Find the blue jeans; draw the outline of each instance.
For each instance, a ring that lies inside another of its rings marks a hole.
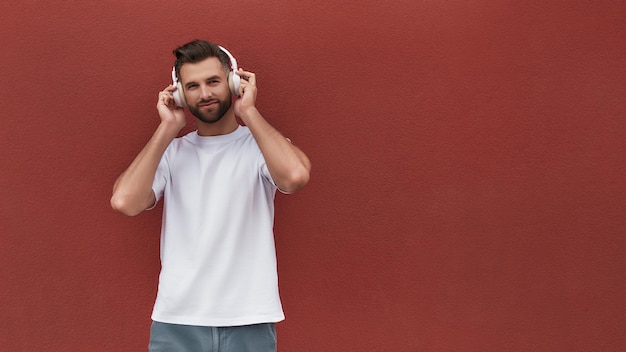
[[[212,327],[171,324],[153,321],[150,333],[149,352],[276,352],[276,332],[274,323],[268,323],[230,327]]]

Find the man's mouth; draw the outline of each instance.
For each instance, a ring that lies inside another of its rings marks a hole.
[[[208,101],[203,101],[199,103],[199,107],[204,108],[211,108],[217,105],[218,103],[218,101],[216,100],[212,100]]]

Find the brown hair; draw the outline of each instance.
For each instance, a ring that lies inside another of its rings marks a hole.
[[[196,63],[211,57],[217,57],[221,63],[227,75],[231,68],[230,60],[227,54],[221,50],[217,44],[212,43],[202,40],[194,40],[175,49],[172,53],[177,57],[174,66],[178,80],[180,81],[180,70],[183,64],[188,63]]]

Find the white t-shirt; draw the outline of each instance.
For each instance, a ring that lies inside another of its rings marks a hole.
[[[168,147],[160,163],[154,179],[153,190],[157,199],[164,198],[164,206],[161,239],[161,269],[157,296],[152,316],[155,321],[177,324],[207,326],[233,326],[282,321],[284,317],[279,296],[273,228],[275,186],[259,148],[247,127],[240,126],[233,132],[226,135],[204,137],[192,132],[173,141]]]

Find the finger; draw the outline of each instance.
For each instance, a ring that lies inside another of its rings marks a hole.
[[[239,68],[237,74],[252,85],[256,85],[256,77],[254,73],[247,71],[242,70],[244,69]]]
[[[243,96],[245,92],[247,92],[248,90],[252,90],[257,88],[249,82],[250,81],[242,80],[240,82],[239,89],[239,96]]]
[[[172,93],[169,91],[163,91],[159,93],[159,102],[165,105],[165,106],[169,106],[171,102],[173,99]]]

